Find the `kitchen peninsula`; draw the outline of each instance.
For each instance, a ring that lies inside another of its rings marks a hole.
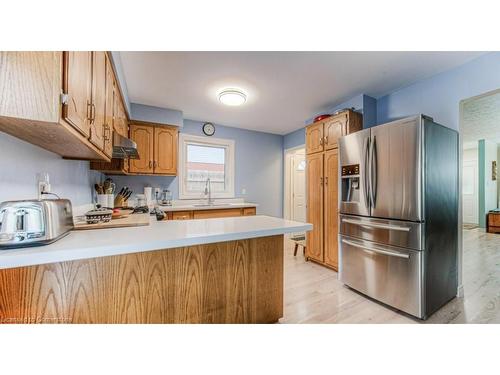
[[[9,323],[267,323],[276,322],[283,314],[283,234],[311,230],[313,225],[266,216],[247,216],[184,221],[180,220],[151,221],[149,226],[100,230],[74,231],[59,241],[43,247],[5,250],[0,253],[0,322]]]

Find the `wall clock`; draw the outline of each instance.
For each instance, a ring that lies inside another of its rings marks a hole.
[[[204,123],[202,130],[203,130],[204,134],[208,136],[212,136],[215,132],[215,127],[212,123],[206,122],[208,123]]]

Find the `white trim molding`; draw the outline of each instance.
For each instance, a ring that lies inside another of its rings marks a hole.
[[[212,192],[212,198],[234,198],[235,194],[235,186],[234,182],[235,176],[235,144],[234,140],[197,136],[184,133],[180,133],[179,138],[179,163],[178,167],[179,175],[179,199],[198,199],[204,197],[198,192],[189,192],[187,189],[187,173],[186,175],[187,147],[190,144],[212,147],[225,148],[225,184],[226,188],[224,192]]]

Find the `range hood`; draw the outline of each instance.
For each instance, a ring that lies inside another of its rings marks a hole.
[[[139,155],[137,149],[137,144],[129,138],[124,137],[116,132],[113,132],[113,149],[112,156],[113,158],[124,159],[128,158],[133,159],[139,159]]]

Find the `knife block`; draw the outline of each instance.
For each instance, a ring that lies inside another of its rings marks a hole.
[[[115,198],[114,203],[114,207],[128,207],[128,200],[124,200],[123,196],[119,195]]]

